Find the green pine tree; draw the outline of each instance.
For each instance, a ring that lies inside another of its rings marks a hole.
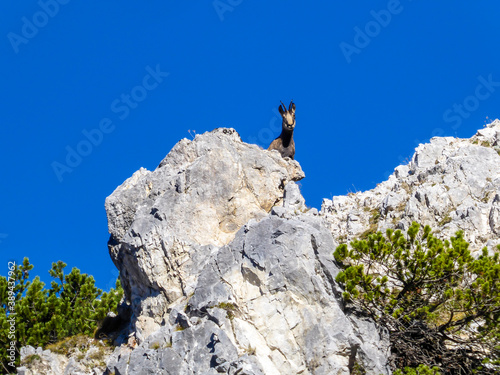
[[[49,274],[55,279],[51,282],[51,289],[45,289],[45,285],[38,276],[31,281],[28,274],[33,268],[28,259],[24,258],[22,265],[17,265],[13,271],[10,280],[0,275],[0,359],[5,373],[15,372],[8,354],[10,342],[9,335],[10,324],[9,319],[15,318],[15,348],[17,353],[15,365],[19,365],[19,351],[22,346],[28,345],[44,347],[70,336],[81,334],[92,336],[98,325],[104,318],[108,312],[117,312],[117,308],[123,296],[123,290],[118,279],[115,288],[106,293],[96,287],[94,278],[86,274],[82,274],[79,269],[73,268],[69,274],[63,273],[66,265],[62,260],[52,264]],[[15,312],[10,312],[8,308],[9,296],[9,281],[12,281],[15,304]]]
[[[413,223],[408,230],[406,236],[400,231],[387,230],[385,237],[381,232],[370,235],[364,240],[353,241],[349,247],[345,244],[338,246],[334,254],[336,260],[344,269],[337,275],[337,281],[344,286],[344,298],[353,306],[366,312],[377,322],[389,330],[396,367],[402,369],[408,366],[408,371],[415,371],[419,365],[426,365],[418,373],[425,374],[438,368],[442,374],[494,374],[500,371],[500,269],[499,251],[490,256],[485,248],[479,258],[472,257],[462,232],[444,242],[433,235],[430,227],[426,226],[422,231],[419,224]]]

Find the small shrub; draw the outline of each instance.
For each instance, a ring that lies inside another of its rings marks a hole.
[[[151,349],[158,350],[160,348],[160,344],[157,342],[155,342],[151,344],[150,347]]]
[[[452,221],[452,217],[451,219],[450,215],[446,215],[438,224],[438,226],[443,226],[451,222]]]
[[[369,220],[370,224],[378,224],[378,223],[380,219],[381,215],[378,209],[373,209],[371,212],[372,214]]]
[[[432,368],[432,369],[425,365],[421,365],[416,368],[411,368],[407,367],[403,370],[397,370],[392,374],[395,375],[441,375],[440,371],[439,373],[439,368],[436,367]]]
[[[77,349],[82,352],[86,352],[90,344],[93,340],[89,337],[84,335],[77,335],[68,337],[53,344],[47,345],[46,348],[47,349],[54,353],[61,354],[66,356],[70,354],[72,350]]]
[[[371,211],[371,215],[369,219],[369,226],[367,230],[360,234],[360,238],[365,239],[370,235],[375,233],[376,232],[378,227],[378,223],[381,217],[381,215],[378,209],[372,209]]]
[[[492,192],[486,192],[484,196],[481,200],[481,202],[486,203],[488,203],[490,199],[491,193]]]
[[[29,356],[24,359],[23,364],[24,365],[30,366],[31,365],[35,362],[41,361],[41,357],[37,354],[34,354]]]
[[[352,369],[350,373],[350,375],[366,375],[366,371],[362,365],[357,362],[355,362]]]
[[[220,302],[216,307],[223,309],[226,311],[227,318],[231,320],[235,317],[236,306],[234,303],[226,302]]]
[[[101,348],[96,348],[89,353],[87,357],[88,360],[92,360],[97,362],[100,364],[104,363],[109,351],[110,350],[105,347]]]
[[[338,242],[341,243],[345,243],[347,240],[347,235],[343,234],[341,235],[339,235],[337,239]]]
[[[405,191],[408,195],[411,195],[411,188],[407,182],[405,181],[403,181],[401,185],[401,186]]]
[[[245,353],[249,355],[255,355],[256,351],[256,348],[251,346],[250,343],[245,349]]]
[[[395,369],[412,368],[415,374],[434,374],[437,367],[445,375],[486,374],[497,374],[500,370],[500,259],[499,251],[489,257],[486,247],[480,257],[476,259],[471,256],[462,232],[457,232],[456,236],[444,241],[434,237],[429,226],[420,231],[420,225],[414,222],[408,229],[406,236],[400,231],[388,229],[385,236],[379,232],[368,236],[367,240],[355,240],[348,246],[344,244],[338,246],[334,254],[335,259],[343,268],[336,279],[344,288],[343,296],[348,303],[364,311],[389,331]],[[425,365],[434,372],[421,372],[428,369],[419,365]]]

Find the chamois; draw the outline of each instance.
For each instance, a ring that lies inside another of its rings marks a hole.
[[[295,146],[293,138],[293,133],[295,126],[295,105],[292,100],[290,103],[288,110],[282,101],[279,107],[279,111],[283,119],[282,124],[282,131],[279,137],[272,141],[268,149],[269,150],[278,150],[283,158],[288,157],[294,159],[295,150]]]

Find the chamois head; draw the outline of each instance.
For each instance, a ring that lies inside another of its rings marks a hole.
[[[281,105],[279,107],[279,111],[281,115],[283,120],[282,124],[283,130],[293,131],[293,130],[295,126],[295,105],[292,100],[289,105],[288,111],[285,105],[281,101]]]

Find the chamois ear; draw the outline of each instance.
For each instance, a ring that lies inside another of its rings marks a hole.
[[[287,110],[293,114],[295,111],[295,103],[293,103],[293,99],[290,103],[289,108],[289,110]]]
[[[283,115],[286,111],[286,106],[282,103],[281,105],[280,103],[279,110],[280,113],[283,117]]]

